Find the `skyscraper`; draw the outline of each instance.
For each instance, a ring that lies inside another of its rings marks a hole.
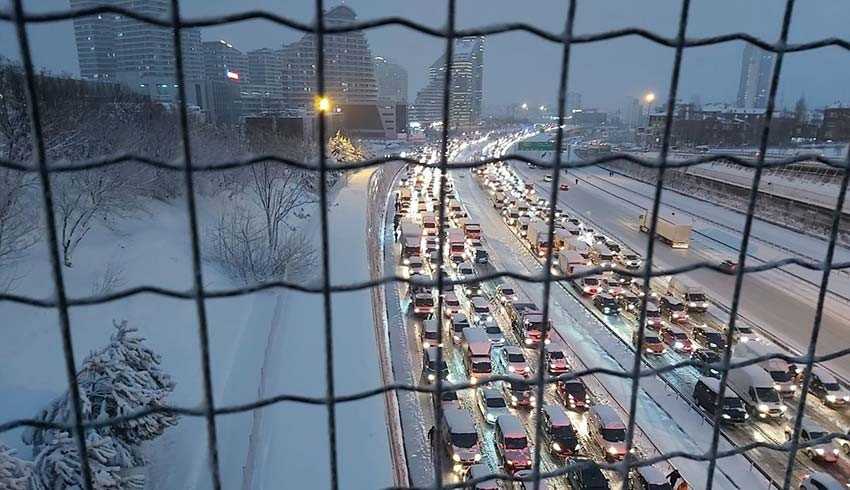
[[[374,58],[375,66],[375,71],[378,88],[378,98],[381,103],[406,104],[407,100],[408,84],[408,78],[407,71],[401,66],[383,57],[377,56]]]
[[[774,54],[747,43],[743,50],[737,102],[737,107],[750,108],[766,108],[772,68],[775,60]]]
[[[176,64],[171,30],[115,14],[100,14],[74,20],[75,38],[81,77],[90,80],[118,81],[137,93],[150,96],[153,101],[174,102],[177,98]],[[187,85],[187,96],[189,104],[197,104],[200,97],[202,74],[200,32],[196,29],[184,29],[182,33],[183,61],[184,75]],[[70,0],[71,7],[75,9],[106,5],[120,7],[148,16],[168,18],[170,12],[170,2],[166,0]]]
[[[241,88],[248,83],[248,57],[243,53],[225,40],[203,41],[203,62],[205,85],[205,96],[202,107],[210,116],[212,120],[225,123],[235,123],[243,114],[241,99]]]
[[[457,40],[454,49],[450,93],[449,124],[454,127],[467,127],[475,125],[480,121],[482,110],[483,90],[484,37],[472,37]],[[425,87],[418,92],[414,105],[414,119],[425,124],[441,121],[443,116],[442,111],[443,88],[446,65],[445,55],[441,55],[429,68],[429,80]]]
[[[347,104],[377,104],[377,86],[373,61],[369,46],[364,33],[359,31],[324,36],[325,69],[325,91],[335,106]],[[283,70],[282,81],[284,102],[288,107],[311,112],[316,94],[316,55],[315,34],[306,34],[299,40],[283,47]],[[349,24],[357,18],[355,12],[347,6],[341,4],[325,13],[325,22],[328,27]]]

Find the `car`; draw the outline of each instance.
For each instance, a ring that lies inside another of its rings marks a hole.
[[[562,191],[568,191],[569,189],[569,188],[568,184],[564,183],[561,183],[559,186],[559,190]]]
[[[662,295],[659,301],[662,313],[669,321],[679,323],[684,323],[688,321],[689,316],[684,301],[680,298],[669,295]]]
[[[494,347],[500,347],[505,345],[505,338],[500,326],[498,324],[493,318],[491,318],[483,322],[483,327],[485,331],[487,336]]]
[[[625,289],[620,292],[616,297],[621,309],[621,312],[627,312],[636,315],[639,311],[641,304],[641,300],[639,297],[629,290]]]
[[[695,403],[705,411],[709,417],[715,417],[719,411],[722,423],[744,423],[749,419],[749,415],[743,401],[731,388],[727,387],[724,393],[723,403],[719,403],[720,384],[720,380],[710,377],[705,376],[700,378],[694,386],[693,395]]]
[[[834,408],[838,408],[846,406],[850,401],[850,392],[838,382],[837,378],[821,366],[814,366],[811,371],[810,391],[824,402],[828,406]]]
[[[570,371],[570,368],[564,348],[550,345],[545,348],[545,359],[548,373],[552,376],[556,376]]]
[[[681,329],[673,325],[665,325],[660,332],[661,339],[676,352],[690,354],[693,350],[693,346],[691,341],[687,334]]]
[[[577,411],[584,410],[589,406],[588,391],[583,382],[579,378],[567,380],[558,380],[556,383],[556,392],[560,398],[564,406],[571,411]]]
[[[737,260],[731,259],[725,259],[720,263],[719,267],[724,271],[728,273],[734,273],[738,270],[738,265]]]
[[[799,489],[802,490],[846,490],[846,485],[841,483],[831,475],[824,472],[817,471],[804,475],[800,482]]]
[[[419,256],[411,256],[408,260],[407,265],[408,277],[417,274],[424,275],[425,273],[423,259]]]
[[[536,398],[533,387],[522,382],[506,381],[502,383],[504,397],[511,407],[516,408],[532,408],[536,406]]]
[[[439,324],[435,318],[422,320],[419,331],[421,344],[423,349],[436,346],[437,347],[443,347],[440,337]]]
[[[513,301],[516,297],[516,293],[515,289],[511,286],[507,284],[499,284],[496,289],[496,296],[498,300],[502,305],[506,305]]]
[[[480,296],[475,296],[470,299],[469,304],[469,317],[472,318],[475,323],[481,323],[493,318],[488,301],[484,298]]]
[[[522,480],[514,481],[510,488],[513,490],[535,490],[535,484],[532,478],[533,472],[530,470],[520,470],[514,476],[514,477]],[[539,484],[539,490],[550,490],[554,488],[549,486],[546,479],[540,479]]]
[[[610,405],[594,405],[590,410],[587,422],[589,436],[599,447],[604,454],[606,459],[610,461],[621,460],[625,457],[626,451],[626,427],[618,413]]]
[[[595,296],[593,300],[594,306],[601,312],[606,315],[615,315],[619,314],[620,308],[618,303],[610,294],[604,293],[600,293]]]
[[[498,459],[502,462],[505,469],[509,474],[514,474],[521,470],[530,469],[532,464],[530,446],[527,435],[520,420],[514,415],[509,414],[500,416],[497,420],[494,434],[496,453]]]
[[[726,341],[725,335],[720,332],[712,330],[706,327],[700,326],[694,326],[691,333],[695,342],[703,347],[720,352],[725,351]]]
[[[436,382],[437,376],[444,380],[448,379],[449,370],[445,355],[441,356],[439,369],[437,365],[438,351],[439,347],[432,347],[423,349],[423,362],[421,379],[424,384],[431,384]]]
[[[576,467],[567,473],[567,478],[573,490],[606,490],[610,488],[609,482],[597,465],[591,460],[586,458],[571,458],[569,463],[574,464]]]
[[[504,373],[510,375],[518,375],[527,378],[530,374],[530,370],[523,352],[518,346],[505,346],[498,350],[497,359],[502,368]]]
[[[448,326],[455,344],[459,344],[463,338],[463,330],[471,326],[466,315],[463,313],[458,313],[449,318],[448,322]]]
[[[541,426],[543,443],[545,444],[553,458],[557,460],[564,460],[578,451],[579,443],[578,437],[570,419],[562,407],[555,405],[546,405],[541,408]]]
[[[645,323],[647,327],[656,331],[660,331],[663,325],[662,317],[661,312],[657,304],[651,301],[647,301],[645,311]]]
[[[467,474],[467,480],[479,480],[492,474],[492,471],[487,463],[478,463],[471,466]],[[491,479],[480,481],[472,486],[466,486],[463,488],[467,488],[470,490],[500,490],[499,480],[495,479]]]
[[[801,451],[815,461],[828,464],[837,463],[840,451],[832,441],[815,443],[814,441],[826,438],[830,433],[804,415],[799,434],[799,443],[808,445],[808,447],[802,448]],[[791,440],[793,436],[793,421],[792,424],[787,425],[784,430],[787,440]]]
[[[549,183],[547,182],[552,182],[552,175],[550,174],[545,174],[543,177],[543,181]]]
[[[461,313],[461,304],[457,296],[454,292],[446,292],[443,296],[443,301],[442,312],[445,318],[450,318],[455,315]]]
[[[694,351],[691,356],[694,361],[698,361],[705,364],[719,364],[722,360],[720,354],[712,350],[703,348],[699,348]],[[707,366],[697,367],[702,375],[716,378],[720,378],[720,371],[715,368]]]
[[[657,333],[647,329],[644,332],[643,345],[644,353],[654,355],[662,355],[666,353],[667,349],[665,344]],[[638,331],[634,330],[632,338],[632,341],[635,348],[638,348]]]
[[[659,469],[651,465],[649,466],[641,466],[634,469],[632,473],[633,484],[630,489],[637,490],[672,490],[672,487],[665,474]]]
[[[595,295],[600,291],[601,282],[599,278],[595,276],[587,276],[582,278],[574,279],[572,282],[574,286],[582,295],[591,296]]]
[[[467,410],[459,407],[444,407],[440,425],[431,429],[429,436],[435,457],[440,456],[445,457],[446,462],[451,462],[453,471],[460,475],[464,475],[470,466],[480,462],[482,458],[481,445],[473,418]]]
[[[482,416],[488,424],[494,424],[500,415],[506,414],[510,413],[507,402],[502,393],[497,389],[489,387],[481,387],[476,390],[478,408]]]

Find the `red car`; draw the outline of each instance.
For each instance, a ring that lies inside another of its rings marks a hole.
[[[565,183],[561,183],[559,186],[559,189],[562,191],[567,191],[569,190],[569,186]]]
[[[520,348],[516,346],[506,346],[500,350],[499,357],[506,374],[511,375],[518,375],[524,377],[529,377],[530,371],[524,354]]]
[[[526,433],[519,419],[515,415],[506,414],[498,417],[495,430],[495,443],[497,455],[504,465],[505,470],[510,474],[514,474],[518,471],[531,468],[532,460],[531,462],[530,446]]]
[[[661,337],[664,342],[674,350],[681,353],[691,353],[693,350],[693,346],[691,340],[684,331],[677,327],[672,325],[665,325],[661,331]]]
[[[570,371],[570,367],[567,361],[566,355],[563,349],[559,347],[550,347],[552,346],[546,348],[546,353],[545,351],[548,373],[553,376],[556,376]]]

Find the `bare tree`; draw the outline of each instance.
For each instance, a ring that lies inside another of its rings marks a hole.
[[[308,191],[307,176],[304,172],[267,162],[250,166],[252,180],[249,188],[252,199],[260,209],[265,219],[265,232],[269,249],[274,252],[279,249],[281,237],[281,228],[287,225],[286,221],[294,211],[315,200],[314,195]]]
[[[278,238],[277,249],[271,249],[263,224],[258,222],[245,207],[239,206],[221,216],[217,224],[208,230],[205,242],[207,257],[218,264],[231,278],[245,284],[292,277],[301,274],[316,264],[316,252],[303,233],[296,231],[286,233]]]
[[[23,173],[6,169],[0,169],[0,269],[20,259],[25,251],[36,243],[36,237],[34,232],[38,227],[39,222],[35,204],[30,200],[32,184]]]
[[[108,294],[122,287],[126,284],[125,274],[125,270],[119,262],[115,261],[108,261],[102,275],[95,280],[92,285],[91,292],[95,296]]]

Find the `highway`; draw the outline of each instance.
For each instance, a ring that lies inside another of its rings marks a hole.
[[[569,171],[570,191],[560,195],[559,204],[574,210],[601,229],[611,234],[637,252],[645,252],[648,236],[638,230],[637,215],[650,204],[646,185],[620,177],[615,183],[604,169],[592,168]],[[740,315],[799,351],[808,345],[814,320],[816,293],[810,285],[778,270],[745,275],[740,302]],[[740,241],[740,233],[736,234],[727,228],[722,229],[697,219],[694,230],[717,239],[696,235],[689,250],[673,249],[663,244],[655,247],[654,265],[658,268],[680,267],[696,262],[708,260],[717,262],[734,254]],[[850,329],[846,328],[850,311],[845,303],[830,296],[826,303],[818,344],[817,355],[824,355],[850,346]],[[704,287],[709,296],[727,305],[731,304],[735,277],[708,270],[697,270],[687,274]],[[548,185],[542,181],[546,169],[531,169],[521,163],[514,166],[522,176],[540,186],[542,195],[548,195]],[[773,260],[790,254],[779,254],[765,245],[752,241],[750,249],[754,256],[763,260]],[[844,357],[828,362],[829,367],[846,379],[850,379],[850,358]],[[694,217],[699,218],[698,212],[706,206],[703,202],[691,202]],[[847,281],[846,275],[833,272],[833,282]],[[676,202],[679,209],[687,200],[680,197]],[[669,198],[670,191],[662,193],[662,202]],[[575,178],[579,179],[580,185],[574,185]]]

